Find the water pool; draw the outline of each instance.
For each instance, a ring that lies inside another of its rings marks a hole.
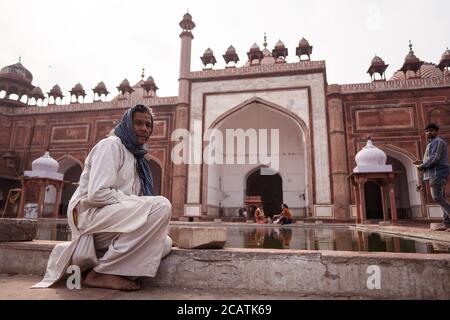
[[[392,252],[415,253],[450,253],[450,244],[416,240],[394,236],[388,236],[376,233],[370,233],[357,230],[353,230],[347,227],[247,227],[227,227],[227,242],[225,246],[231,248],[250,248],[283,249],[316,250],[349,251],[364,252]]]
[[[324,226],[320,227],[298,226],[283,227],[279,226],[257,226],[237,225],[235,226],[227,226],[227,241],[224,247],[233,248],[289,249],[308,250],[321,250],[367,252],[391,252],[414,253],[450,253],[450,244],[392,236],[353,230],[348,227],[332,227]],[[67,241],[71,239],[71,232],[67,224],[61,223],[39,223],[35,239],[44,240],[50,240]]]

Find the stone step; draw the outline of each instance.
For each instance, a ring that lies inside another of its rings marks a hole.
[[[186,249],[221,249],[225,245],[227,238],[227,229],[224,227],[190,227],[181,226],[177,227],[170,227],[170,235],[174,242],[179,248]]]
[[[130,292],[93,288],[87,288],[82,285],[80,290],[75,289],[69,290],[65,282],[61,281],[51,288],[47,289],[31,289],[31,286],[40,281],[40,276],[0,274],[0,300],[58,300],[62,299],[67,300],[156,300],[181,300],[180,305],[185,306],[186,301],[195,300],[210,300],[213,304],[217,301],[224,300],[292,300],[315,299],[349,299],[349,297],[323,296],[311,296],[294,293],[290,294],[274,294],[258,293],[246,290],[218,290],[206,288],[200,289],[177,287],[148,287],[138,291]],[[350,297],[354,299],[359,299],[363,297]],[[171,311],[169,308],[162,311],[167,312]],[[176,304],[171,304],[171,307],[176,308]]]
[[[450,261],[450,254],[370,253],[292,250],[236,249],[227,248],[220,250],[189,250],[174,248],[170,254],[162,260],[156,278],[143,278],[143,286],[145,290],[157,287],[196,289],[223,290],[248,290],[255,293],[266,294],[287,294],[325,296],[339,296],[392,299],[450,299],[450,275],[448,268]],[[0,243],[0,274],[27,274],[44,275],[48,257],[56,242],[43,241]],[[378,265],[381,278],[380,290],[367,287],[368,280]]]

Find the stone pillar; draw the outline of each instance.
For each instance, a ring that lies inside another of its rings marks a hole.
[[[351,218],[350,207],[350,199],[349,195],[350,191],[348,177],[348,171],[346,145],[345,128],[343,104],[342,100],[339,95],[340,91],[340,85],[330,85],[327,92],[328,100],[329,138],[330,136],[331,166],[331,177],[333,189],[334,218],[338,220],[348,219]]]
[[[360,218],[361,216],[361,208],[360,204],[361,202],[359,196],[359,187],[356,181],[355,181],[353,185],[354,195],[355,195],[356,213],[356,224],[362,223],[361,222]]]
[[[187,164],[173,164],[172,177],[172,217],[178,217],[184,215],[184,204],[186,203],[187,183]],[[188,114],[189,110],[187,105],[179,104],[176,111],[175,129],[188,129]],[[172,147],[174,147],[175,143],[174,141]]]
[[[24,218],[24,208],[26,199],[27,191],[27,187],[26,180],[22,179],[21,181],[22,187],[22,191],[21,191],[19,208],[18,210],[17,217],[20,219]],[[7,201],[9,200],[7,199],[6,199]]]
[[[364,239],[364,235],[362,231],[357,231],[358,243],[358,251],[362,252],[365,251],[365,247],[364,243],[365,243]]]
[[[388,186],[390,201],[391,212],[392,222],[395,223],[397,222],[396,201],[395,203],[395,191],[394,180],[393,178],[388,180]]]
[[[363,224],[365,223],[366,217],[366,210],[365,191],[365,184],[367,180],[365,179],[359,179],[358,181],[358,185],[359,197],[358,195],[359,201],[359,209],[360,207],[359,214],[359,222]]]
[[[39,181],[39,192],[38,203],[37,218],[42,218],[43,216],[44,208],[45,192],[46,186],[44,182],[45,181]]]
[[[181,40],[180,61],[180,71],[179,82],[178,103],[175,115],[175,129],[189,129],[190,86],[191,51],[192,41],[194,37],[191,31],[195,26],[195,24],[191,24],[184,18],[180,25],[183,29],[183,31],[180,35]],[[172,174],[172,217],[178,217],[184,214],[184,204],[186,203],[187,183],[187,164],[174,164]],[[172,147],[179,142],[174,142]]]
[[[380,187],[381,196],[382,200],[383,219],[385,221],[388,221],[388,213],[386,197],[386,186],[383,184],[381,184]]]
[[[55,205],[53,213],[53,218],[58,218],[59,216],[59,207],[61,203],[63,185],[63,182],[56,184],[57,192],[57,193],[55,201]]]

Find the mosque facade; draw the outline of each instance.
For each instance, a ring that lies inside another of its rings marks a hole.
[[[59,163],[58,171],[63,175],[64,184],[60,192],[48,189],[44,197],[47,204],[60,203],[59,215],[63,216],[91,148],[111,131],[128,107],[138,104],[150,106],[154,115],[154,131],[149,143],[148,159],[154,176],[156,192],[170,199],[173,205],[173,217],[200,215],[210,217],[236,216],[248,198],[259,196],[268,214],[276,214],[281,203],[287,203],[296,218],[327,219],[337,221],[350,221],[356,217],[354,186],[350,184],[349,176],[356,165],[355,156],[367,143],[368,138],[387,155],[387,161],[396,173],[395,186],[395,200],[399,219],[420,220],[442,219],[440,209],[432,200],[427,185],[421,190],[421,177],[412,162],[423,155],[426,145],[423,128],[432,121],[441,127],[440,135],[450,142],[450,50],[446,50],[436,64],[422,61],[415,54],[411,45],[403,64],[390,79],[386,78],[387,64],[378,56],[373,57],[368,72],[371,82],[354,84],[328,84],[325,61],[312,61],[313,46],[303,37],[294,50],[299,62],[289,63],[285,60],[290,50],[279,40],[271,51],[265,41],[262,48],[256,43],[245,54],[245,64],[238,64],[243,55],[232,46],[222,55],[226,67],[217,69],[215,53],[208,48],[201,58],[205,68],[199,71],[191,71],[191,47],[195,25],[190,14],[186,14],[180,23],[181,35],[179,89],[178,96],[160,97],[157,93],[158,88],[154,79],[144,77],[133,86],[126,78],[117,88],[118,94],[108,102],[106,98],[110,93],[102,81],[93,89],[94,103],[83,103],[86,92],[80,83],[69,90],[70,104],[62,105],[63,92],[57,84],[46,93],[33,84],[33,76],[20,62],[0,69],[0,184],[2,209],[10,189],[21,189],[24,172],[31,169],[33,161],[47,152]],[[365,185],[367,215],[372,219],[380,219],[380,187],[371,181]],[[247,141],[246,148],[226,148],[226,139]],[[37,201],[37,192],[29,190],[26,201]],[[181,153],[184,161],[173,161],[174,155],[179,155],[179,146],[187,146]],[[189,136],[174,136],[174,132],[191,132]],[[271,153],[260,149],[264,141]],[[208,153],[213,142],[216,148],[214,154]]]

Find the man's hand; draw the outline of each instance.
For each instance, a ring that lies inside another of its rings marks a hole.
[[[415,165],[421,165],[423,163],[422,160],[417,160],[412,163]]]

